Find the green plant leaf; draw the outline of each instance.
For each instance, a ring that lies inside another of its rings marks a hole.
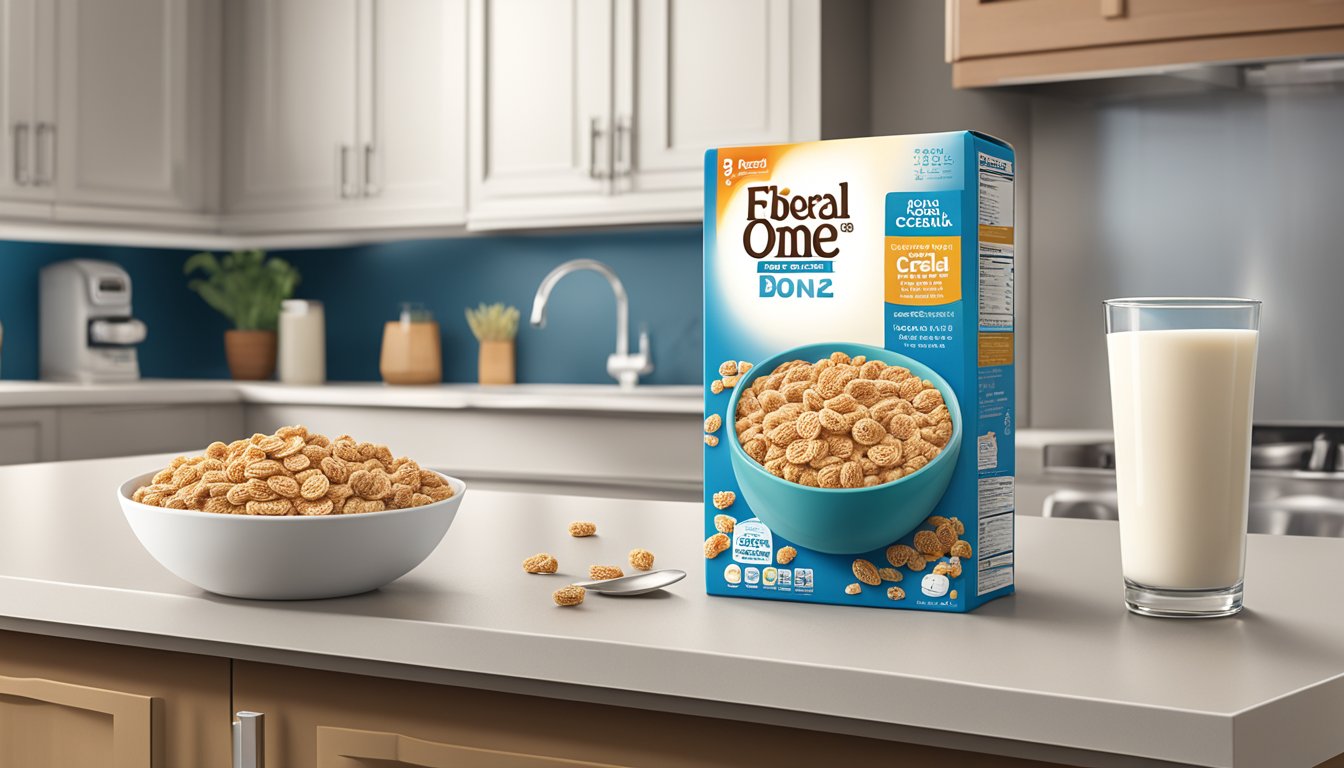
[[[273,330],[277,327],[282,301],[291,297],[300,279],[300,274],[292,265],[280,258],[267,259],[264,250],[234,251],[218,260],[212,253],[195,254],[184,265],[184,273],[189,273],[199,270],[207,276],[203,279],[193,279],[188,284],[188,288],[199,294],[207,304],[225,316],[238,330]]]

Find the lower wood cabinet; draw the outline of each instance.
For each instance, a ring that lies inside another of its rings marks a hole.
[[[228,768],[231,764],[230,660],[0,631],[0,768]]]
[[[827,766],[845,764],[889,765],[893,760],[922,765],[940,764],[971,768],[1028,768],[1047,764],[931,747],[685,715],[238,661],[234,663],[234,707],[265,714],[265,766],[291,768],[560,768],[632,766],[651,768],[737,768],[744,765]]]

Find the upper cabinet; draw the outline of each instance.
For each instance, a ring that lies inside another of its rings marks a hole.
[[[701,219],[703,151],[714,146],[801,141],[820,138],[820,5],[814,0],[743,0],[731,3],[695,0],[472,0],[471,146],[469,227],[480,229],[686,221]]]
[[[0,16],[3,68],[0,78],[0,116],[4,121],[0,167],[0,211],[22,218],[98,223],[133,217],[136,221],[167,227],[200,225],[212,201],[206,181],[212,155],[210,82],[212,62],[206,29],[217,7],[205,0],[3,0]]]
[[[1324,0],[947,0],[947,59],[953,63],[954,84],[959,87],[1065,80],[1098,75],[1203,64],[1334,55],[1344,49],[1344,3]]]
[[[466,10],[464,0],[237,0],[228,4],[226,22],[226,73],[225,230],[239,232],[286,231],[461,224],[465,209],[465,156]]]

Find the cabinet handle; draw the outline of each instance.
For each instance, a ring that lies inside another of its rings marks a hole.
[[[28,165],[29,154],[27,150],[29,131],[29,124],[20,122],[13,125],[13,173],[15,183],[21,186],[27,186],[31,182]]]
[[[633,132],[631,122],[628,117],[618,117],[615,124],[613,141],[615,157],[613,172],[614,176],[629,177],[633,172]]]
[[[364,146],[362,175],[363,179],[363,192],[366,197],[378,196],[382,190],[373,182],[374,172],[374,161],[375,149],[374,144],[370,143]]]
[[[56,146],[56,127],[54,123],[40,122],[36,124],[34,139],[35,154],[33,180],[34,186],[50,186],[55,182],[57,157]],[[48,150],[43,153],[43,139],[44,135],[48,137],[46,145]],[[46,164],[41,161],[45,154],[47,160]],[[42,171],[45,165],[45,173]]]
[[[605,171],[601,171],[597,168],[598,148],[599,141],[604,137],[606,132],[601,128],[601,119],[598,117],[592,117],[590,121],[590,155],[589,174],[592,179],[604,179],[609,178],[610,174]]]
[[[232,723],[232,768],[264,768],[265,759],[264,752],[264,713],[245,711],[238,711]]]
[[[339,170],[339,188],[338,193],[341,198],[346,199],[356,196],[358,191],[353,189],[349,183],[349,157],[352,150],[352,146],[343,144],[338,146],[337,159]]]

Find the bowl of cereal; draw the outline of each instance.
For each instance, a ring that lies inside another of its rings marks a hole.
[[[736,384],[725,416],[733,426],[727,432],[731,461],[740,491],[756,516],[776,533],[794,543],[826,554],[852,554],[882,548],[912,531],[933,511],[947,489],[958,460],[962,431],[961,412],[952,386],[925,364],[884,348],[852,343],[824,343],[792,348],[755,364]]]
[[[118,490],[118,500],[130,527],[151,556],[172,573],[204,590],[226,596],[255,599],[318,599],[357,594],[382,587],[415,568],[437,547],[454,519],[466,489],[462,481],[419,466],[408,458],[395,459],[385,446],[357,442],[345,435],[331,440],[298,427],[284,427],[272,435],[257,435],[228,444],[214,443],[200,455],[179,457],[168,467],[126,480]]]

